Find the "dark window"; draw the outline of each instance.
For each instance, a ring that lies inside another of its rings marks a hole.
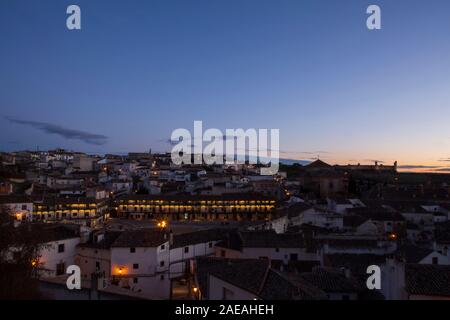
[[[165,244],[161,245],[161,250],[164,250],[165,249],[165,245],[163,245]]]
[[[26,210],[27,208],[27,206],[26,205],[22,205],[22,210]]]
[[[60,263],[56,265],[56,275],[60,275],[65,274],[65,265],[64,263]]]
[[[212,248],[212,244],[213,246],[212,242],[209,242],[208,246],[210,247],[208,248]]]
[[[342,300],[350,300],[350,297],[347,295],[343,295],[342,298]]]
[[[138,278],[133,278],[133,283],[137,284],[138,282]]]
[[[163,274],[160,276],[160,280],[164,280],[164,278],[165,278]]]
[[[221,250],[221,257],[226,257],[226,251],[225,250]]]
[[[432,260],[432,264],[436,264],[434,265],[438,264],[438,257],[433,257]]]
[[[136,248],[130,248],[130,253],[135,253],[136,252]]]
[[[63,244],[59,244],[58,247],[58,253],[60,253],[64,252],[65,248],[65,245]]]
[[[96,271],[99,271],[100,269],[100,262],[97,261],[96,264]]]
[[[184,253],[188,253],[189,251],[189,247],[185,247],[184,249]]]
[[[17,262],[20,260],[21,256],[21,252],[17,251],[13,253],[13,259]]]
[[[139,264],[133,264],[133,269],[139,269]]]
[[[280,251],[279,248],[276,248],[275,251],[278,252]]]
[[[290,256],[290,260],[293,261],[297,261],[298,259],[298,254],[295,254],[291,253]]]
[[[160,264],[161,268],[162,267],[165,265],[165,261],[161,261]]]

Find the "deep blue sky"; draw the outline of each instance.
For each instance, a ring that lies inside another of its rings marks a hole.
[[[193,120],[202,120],[206,128],[280,128],[282,157],[307,159],[316,154],[331,162],[365,162],[376,159],[392,162],[396,159],[402,164],[436,165],[450,156],[450,1],[446,0],[344,0],[144,0],[140,1],[70,0],[48,0],[42,1],[0,0],[0,150],[8,150],[62,147],[90,152],[118,152],[154,150],[171,150],[166,141],[174,129],[181,127],[193,130]],[[63,128],[107,136],[105,145],[91,144],[49,133],[25,121],[43,122]],[[382,10],[382,31],[369,31],[366,27],[366,9],[369,4],[378,4]],[[82,9],[82,31],[66,30],[66,7],[77,3]],[[22,123],[10,121],[6,117],[18,118]]]

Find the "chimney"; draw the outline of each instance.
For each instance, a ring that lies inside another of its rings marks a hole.
[[[173,242],[174,238],[172,229],[170,229],[169,236],[169,246],[172,246],[173,244]]]
[[[95,239],[95,243],[97,243],[101,242],[104,238],[104,233],[99,233],[94,237]]]
[[[348,268],[344,268],[344,274],[347,279],[350,278],[351,274],[351,270]]]

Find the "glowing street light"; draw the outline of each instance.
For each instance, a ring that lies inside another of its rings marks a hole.
[[[157,225],[159,228],[163,228],[162,229],[167,227],[167,221],[164,220],[159,222],[158,221]]]
[[[392,240],[396,240],[397,239],[397,235],[394,233],[390,233],[388,236],[389,239]]]

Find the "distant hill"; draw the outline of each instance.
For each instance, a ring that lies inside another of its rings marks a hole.
[[[296,163],[297,163],[303,166],[311,163],[311,161],[304,160],[286,159],[281,159],[278,161],[282,164],[287,165],[292,165]]]

